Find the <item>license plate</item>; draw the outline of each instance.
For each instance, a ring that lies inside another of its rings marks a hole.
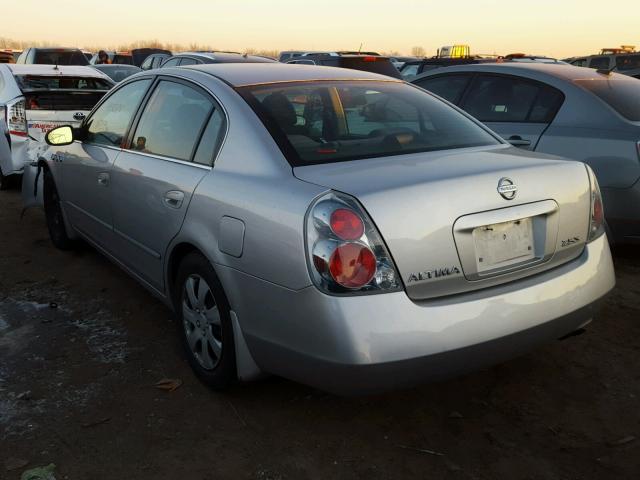
[[[507,266],[529,260],[534,258],[534,249],[533,226],[531,217],[525,219],[484,226],[474,229],[472,233],[475,245],[476,261],[479,272]]]

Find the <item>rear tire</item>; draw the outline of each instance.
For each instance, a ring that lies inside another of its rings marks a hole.
[[[67,234],[64,218],[57,189],[52,174],[48,169],[44,169],[43,184],[43,199],[46,221],[47,226],[51,240],[55,247],[61,250],[69,250],[75,248],[75,243]]]
[[[198,252],[194,252],[187,255],[182,261],[178,270],[173,295],[179,333],[189,364],[201,381],[214,390],[225,390],[237,379],[234,338],[229,305],[220,282],[208,259]]]

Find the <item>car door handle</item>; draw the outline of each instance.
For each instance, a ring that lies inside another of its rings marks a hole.
[[[515,135],[510,137],[506,140],[512,145],[518,147],[526,146],[530,146],[532,141],[524,139],[517,135]]]
[[[102,186],[108,186],[110,182],[110,177],[109,173],[103,172],[102,172],[98,174],[97,179],[98,184]]]
[[[171,208],[177,209],[181,208],[184,198],[184,192],[180,191],[170,191],[165,194],[164,199],[166,205]]]

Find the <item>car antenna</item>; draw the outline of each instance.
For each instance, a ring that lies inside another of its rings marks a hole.
[[[363,44],[361,43],[359,47],[358,54],[362,53],[361,52],[362,46]]]
[[[54,70],[59,70],[58,66],[58,62],[56,59],[56,62],[54,66]]]

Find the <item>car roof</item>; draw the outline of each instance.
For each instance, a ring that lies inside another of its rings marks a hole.
[[[49,75],[95,77],[104,78],[104,75],[89,66],[70,66],[58,65],[60,66],[37,64],[7,64],[7,65],[14,75]]]
[[[414,81],[424,77],[445,73],[464,72],[485,72],[509,74],[515,75],[524,74],[533,74],[551,77],[568,81],[587,79],[602,79],[604,74],[599,73],[595,70],[587,68],[564,64],[533,62],[527,63],[507,62],[505,63],[494,63],[474,64],[450,66],[445,68],[431,70],[411,80]]]
[[[370,80],[390,82],[401,82],[403,81],[386,76],[365,71],[333,67],[287,64],[277,62],[269,63],[254,63],[248,64],[232,63],[209,64],[183,67],[179,69],[191,69],[201,71],[212,75],[235,87],[269,83],[294,82],[332,80]]]
[[[202,57],[215,60],[221,63],[230,62],[263,62],[268,63],[275,62],[275,60],[267,59],[263,57],[250,55],[244,55],[240,53],[228,52],[182,52],[172,56],[177,57],[187,56],[198,57]]]

